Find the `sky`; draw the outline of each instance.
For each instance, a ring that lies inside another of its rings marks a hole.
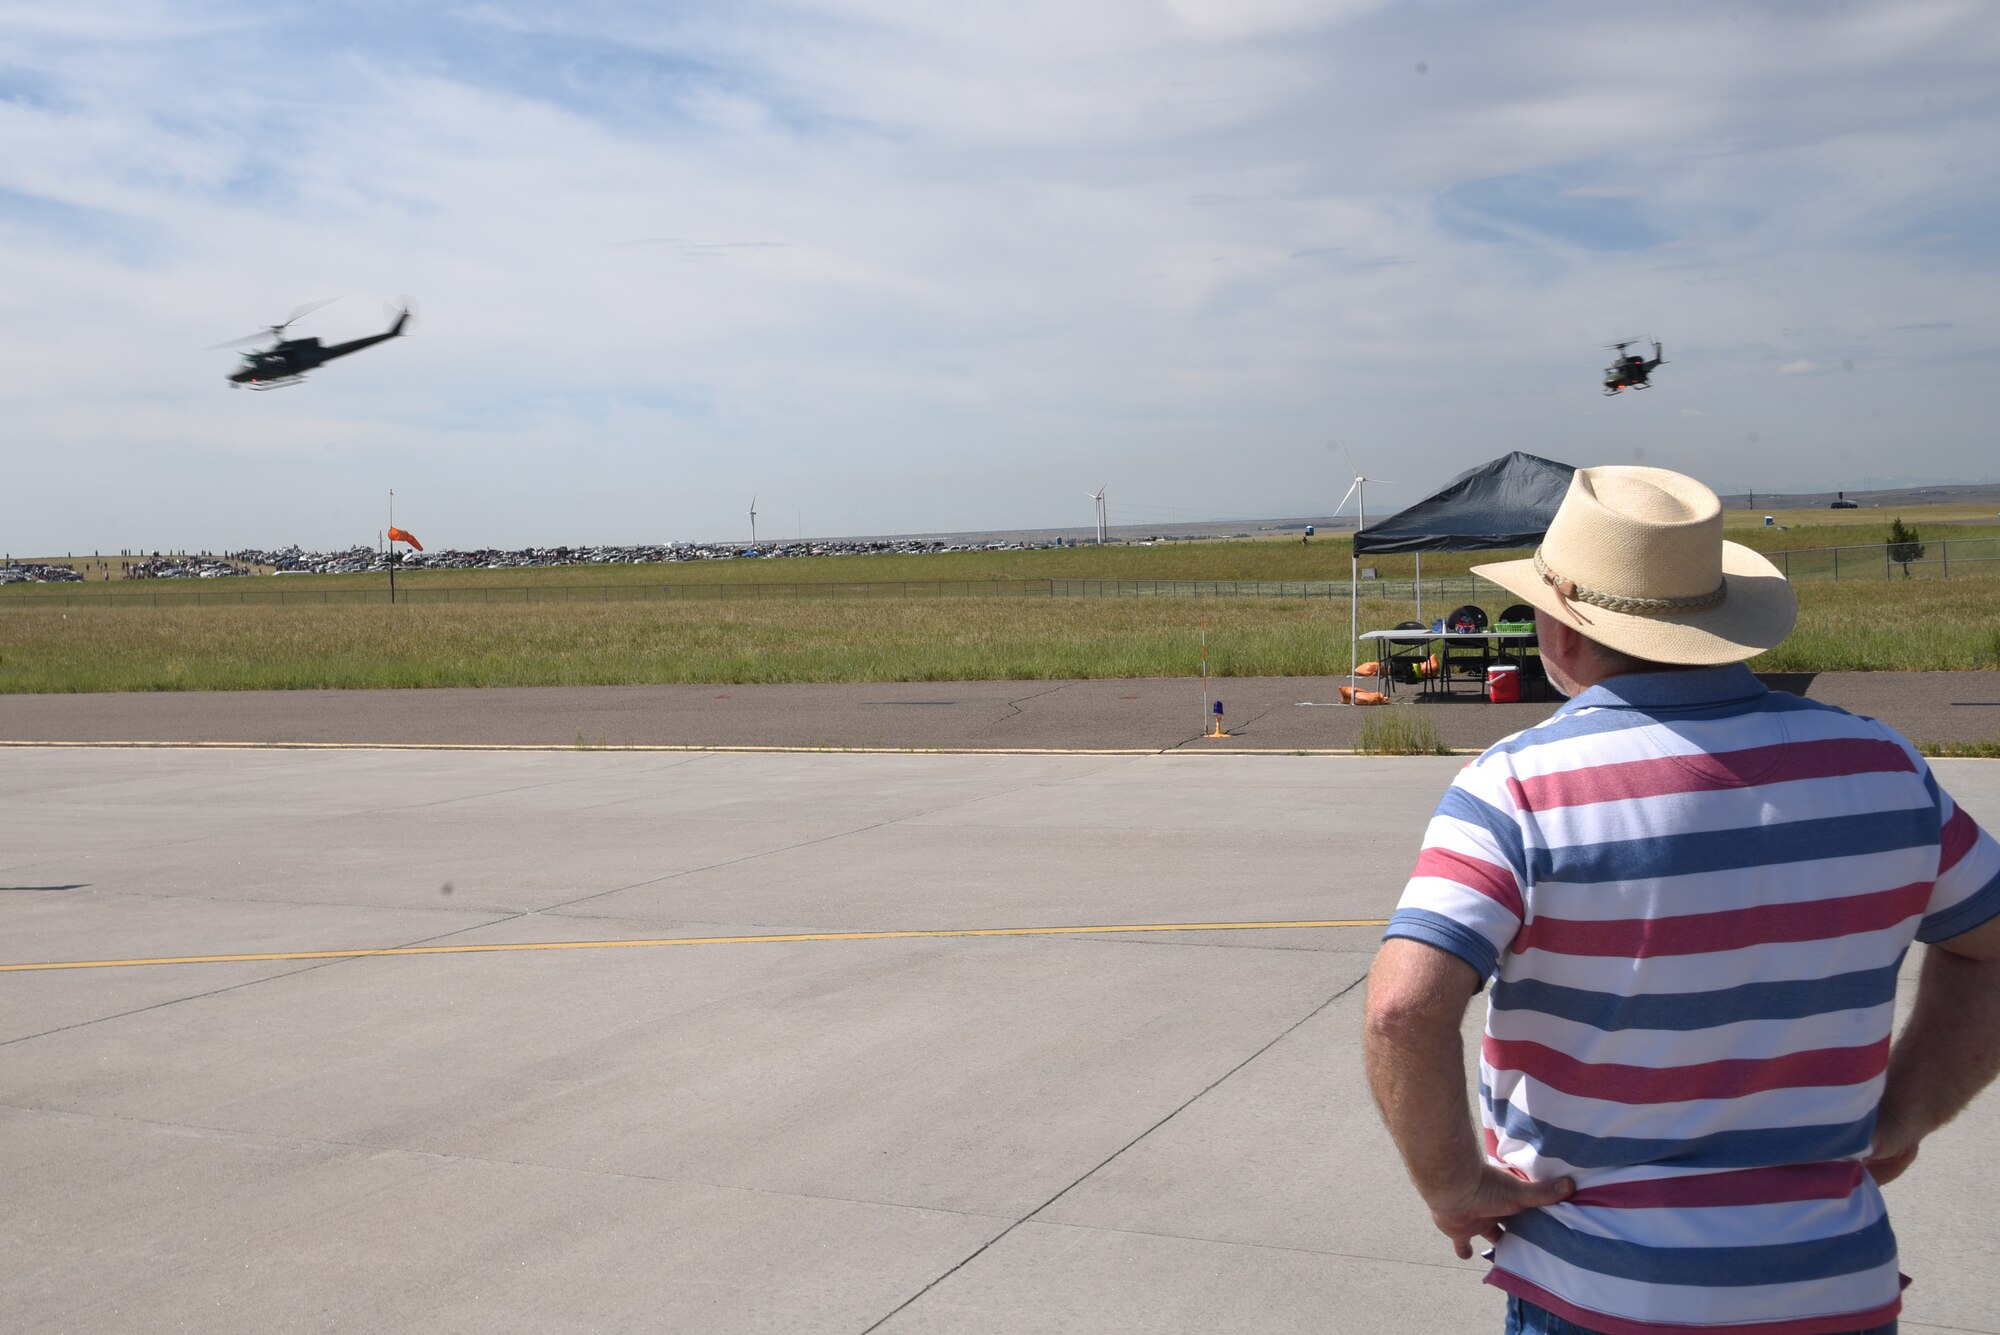
[[[0,545],[14,553],[374,545],[390,514],[432,549],[748,538],[752,497],[762,539],[1093,525],[1099,486],[1114,526],[1329,514],[1361,468],[1372,514],[1414,502],[1465,468],[1517,448],[1578,465],[1639,461],[1693,473],[1721,491],[1779,491],[2000,478],[2000,79],[2000,20],[1982,0],[1582,5],[1525,0],[1023,0],[1002,6],[871,0],[395,4],[0,2]],[[228,387],[238,352],[210,348],[334,296],[292,329],[331,342],[382,330],[394,302],[415,303],[411,332],[269,393]],[[1657,336],[1668,360],[1648,392],[1603,397],[1604,343]]]

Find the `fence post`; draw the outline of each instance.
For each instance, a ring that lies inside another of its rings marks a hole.
[[[1781,552],[1783,575],[1789,583],[1789,550]]]
[[[1948,579],[1949,575],[1949,543],[1947,539],[1940,542],[1943,567],[1943,577]]]
[[[1837,545],[1833,550],[1833,579],[1837,582],[1839,579],[1839,555],[1840,549]]]
[[[1892,577],[1891,572],[1891,550],[1889,544],[1884,544],[1883,548],[1884,562],[1884,576],[1886,580]]]

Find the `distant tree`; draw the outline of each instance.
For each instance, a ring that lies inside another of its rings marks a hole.
[[[1906,527],[1897,516],[1892,522],[1888,537],[1888,554],[1890,559],[1902,565],[1906,579],[1910,577],[1910,563],[1923,559],[1926,549],[1915,529]]]

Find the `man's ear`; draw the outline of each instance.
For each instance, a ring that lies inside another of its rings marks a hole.
[[[1544,653],[1551,652],[1566,659],[1574,655],[1577,648],[1576,640],[1580,638],[1572,627],[1556,616],[1538,611],[1536,619],[1537,642]]]
[[[1544,651],[1551,650],[1564,659],[1573,658],[1578,648],[1577,641],[1580,637],[1574,629],[1556,617],[1546,617],[1538,627],[1538,640]]]

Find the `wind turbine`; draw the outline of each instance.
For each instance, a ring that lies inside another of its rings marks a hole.
[[[1107,540],[1107,514],[1105,496],[1107,487],[1103,485],[1095,492],[1086,495],[1095,502],[1096,540],[1098,545],[1104,545]]]
[[[1397,485],[1390,480],[1368,477],[1360,473],[1343,443],[1342,448],[1343,455],[1347,457],[1350,467],[1356,469],[1348,492],[1343,497],[1336,509],[1336,515],[1344,507],[1349,499],[1359,495],[1357,531],[1366,527],[1365,485],[1371,481],[1381,485]]]
[[[756,498],[754,493],[750,503],[749,516],[752,533],[752,544],[753,549],[757,546],[756,527],[756,517],[757,513],[755,504]]]

